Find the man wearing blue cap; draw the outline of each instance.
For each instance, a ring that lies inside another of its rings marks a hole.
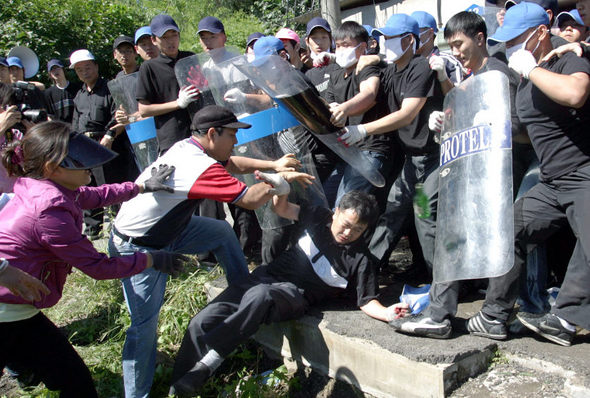
[[[544,315],[521,313],[517,315],[521,322],[530,329],[556,343],[569,347],[575,335],[575,325],[590,330],[590,295],[587,288],[590,282],[590,271],[587,252],[590,242],[590,215],[586,209],[590,192],[590,141],[584,132],[590,121],[590,105],[587,101],[590,90],[590,63],[585,59],[566,52],[561,58],[540,62],[553,48],[549,34],[549,18],[541,7],[535,4],[524,2],[507,9],[503,26],[488,40],[506,43],[509,66],[522,76],[523,80],[518,89],[516,100],[519,119],[527,126],[528,133],[540,161],[541,181],[522,198],[515,203],[515,266],[504,278],[502,289],[489,290],[483,310],[474,318],[481,318],[482,312],[493,317],[494,308],[501,311],[498,317],[501,321],[511,311],[516,294],[518,278],[527,250],[544,241],[562,225],[569,223],[577,239],[560,292],[550,313]],[[472,331],[479,331],[471,319],[467,327]]]
[[[310,52],[310,56],[313,62],[313,67],[305,72],[306,76],[310,79],[320,94],[324,95],[328,82],[330,73],[340,67],[335,62],[335,54],[332,53],[332,31],[328,22],[324,19],[320,17],[315,17],[310,20],[307,25],[306,36],[305,41]]]
[[[559,36],[570,42],[580,42],[586,39],[588,35],[588,28],[581,19],[579,12],[575,9],[557,14],[556,23],[559,29]]]
[[[157,46],[153,43],[151,38],[152,34],[151,30],[149,26],[143,26],[136,30],[134,39],[135,49],[138,55],[145,61],[156,58],[159,54],[159,50]]]
[[[434,140],[434,134],[429,130],[428,121],[431,112],[442,108],[443,95],[426,58],[415,54],[420,34],[417,21],[406,14],[394,14],[387,22],[384,28],[375,28],[374,32],[385,37],[384,45],[387,59],[393,62],[382,73],[382,86],[387,96],[390,114],[370,123],[346,127],[347,132],[341,137],[344,141],[355,141],[356,137],[368,135],[392,134],[401,146],[406,158],[402,171],[389,192],[386,210],[379,220],[369,247],[380,263],[384,264],[388,261],[389,255],[399,240],[407,222],[413,221],[413,209],[412,204],[416,183],[422,183],[438,166],[439,146]]]
[[[142,117],[148,117],[153,116],[155,122],[160,154],[164,153],[176,142],[190,136],[190,116],[186,109],[190,103],[196,100],[199,94],[198,90],[192,86],[179,87],[174,70],[177,60],[193,55],[193,53],[179,50],[180,35],[178,25],[169,15],[161,14],[154,17],[151,22],[150,27],[152,34],[152,41],[160,51],[158,57],[148,60],[141,65],[137,84],[137,99],[139,103],[139,111]]]
[[[64,67],[60,60],[56,59],[52,59],[47,64],[47,71],[53,83],[53,85],[44,92],[48,108],[48,112],[51,116],[52,120],[59,120],[71,124],[75,107],[74,102],[74,98],[81,87],[81,83],[68,81],[65,75]]]

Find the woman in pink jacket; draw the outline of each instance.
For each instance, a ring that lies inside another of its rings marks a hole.
[[[151,266],[161,271],[173,274],[179,271],[183,260],[182,256],[160,251],[111,258],[95,249],[92,244],[82,233],[83,209],[103,207],[129,200],[142,192],[172,189],[163,183],[174,170],[165,166],[158,170],[152,169],[152,177],[139,185],[131,182],[90,187],[84,186],[90,182],[90,169],[110,161],[116,154],[81,134],[70,131],[68,126],[59,122],[47,122],[36,125],[28,131],[23,140],[8,145],[2,152],[2,163],[10,175],[18,176],[14,188],[15,195],[0,212],[0,258],[8,260],[11,265],[42,281],[51,291],[36,302],[14,294],[6,287],[0,286],[0,372],[6,365],[18,373],[32,373],[37,380],[42,380],[48,389],[61,391],[60,397],[97,397],[96,391],[89,371],[67,339],[39,309],[53,306],[60,299],[67,276],[74,266],[94,279],[111,279],[131,276]]]

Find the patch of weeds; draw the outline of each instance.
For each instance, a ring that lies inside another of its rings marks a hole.
[[[493,367],[504,364],[508,364],[509,360],[503,352],[499,350],[496,350],[493,357],[491,358],[490,362],[490,366]]]

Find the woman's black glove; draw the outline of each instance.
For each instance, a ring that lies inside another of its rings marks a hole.
[[[151,172],[151,177],[144,181],[144,192],[166,191],[174,194],[174,188],[164,184],[164,183],[174,171],[176,167],[161,164],[157,170],[156,167],[152,167]]]
[[[184,255],[166,251],[162,250],[158,250],[156,251],[150,251],[152,258],[153,263],[152,267],[157,270],[175,277],[184,270],[184,263],[190,259]]]

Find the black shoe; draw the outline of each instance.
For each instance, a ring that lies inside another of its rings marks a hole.
[[[193,397],[199,389],[201,389],[211,374],[210,368],[201,362],[196,362],[198,363],[170,387],[169,395],[175,395],[179,397]]]
[[[497,340],[505,340],[507,337],[507,330],[505,322],[495,319],[490,319],[480,311],[474,316],[467,321],[467,329],[471,334]]]
[[[570,331],[563,326],[557,316],[550,313],[542,314],[535,314],[522,312],[518,312],[517,316],[524,326],[547,339],[563,346],[570,346],[575,336],[575,331]]]
[[[433,338],[442,339],[447,339],[451,336],[452,329],[450,321],[446,319],[441,322],[436,322],[422,313],[408,316],[401,318],[395,319],[389,322],[389,325],[393,327],[396,331],[407,334]]]

